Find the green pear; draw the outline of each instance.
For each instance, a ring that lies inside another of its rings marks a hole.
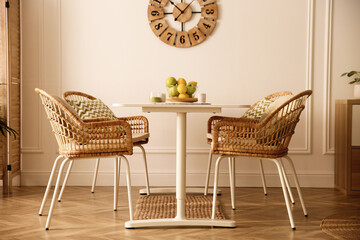
[[[175,97],[179,95],[179,93],[177,89],[177,86],[173,86],[168,88],[168,92],[171,97]]]
[[[186,93],[190,95],[194,94],[196,90],[196,86],[192,84],[189,83],[187,86],[187,92]]]
[[[170,77],[166,79],[166,86],[168,86],[168,87],[176,85],[177,83],[176,79],[174,77]]]

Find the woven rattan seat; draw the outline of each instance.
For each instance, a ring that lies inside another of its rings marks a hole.
[[[312,93],[311,89],[293,96],[267,115],[263,120],[243,118],[223,117],[215,116],[210,119],[208,127],[212,134],[211,145],[211,153],[220,155],[216,162],[215,169],[214,192],[217,192],[219,168],[220,162],[225,158],[229,158],[231,186],[232,189],[231,194],[233,208],[235,208],[235,194],[234,190],[235,182],[235,171],[234,160],[244,156],[248,159],[258,159],[269,160],[275,163],[277,167],[289,217],[291,227],[295,230],[295,225],[293,219],[289,201],[288,193],[286,189],[286,175],[282,159],[286,159],[291,167],[300,200],[305,216],[307,216],[307,212],[302,197],[301,191],[294,166],[292,161],[288,154],[288,147],[296,126],[299,121],[301,113],[305,107],[306,100]],[[214,204],[218,196],[214,193]]]
[[[149,180],[147,166],[146,154],[145,150],[142,145],[147,144],[150,136],[149,132],[149,128],[148,119],[143,116],[132,116],[128,117],[121,117],[117,119],[127,122],[130,125],[132,133],[132,139],[133,145],[140,148],[142,152],[144,162],[145,170],[145,180],[146,184],[147,194],[148,196],[150,193]],[[70,102],[75,100],[80,101],[92,100],[96,100],[97,98],[89,94],[77,91],[68,91],[63,93],[62,97],[65,101]],[[91,192],[93,193],[95,192],[95,188],[100,161],[100,157],[96,159],[94,174],[92,184]],[[86,119],[86,121],[92,121],[92,119]],[[108,121],[106,118],[103,120]]]
[[[55,160],[39,212],[40,217],[43,213],[43,210],[49,193],[54,175],[60,162],[61,162],[55,187],[47,219],[45,229],[49,229],[56,199],[59,191],[61,176],[65,166],[69,163],[68,169],[64,179],[63,186],[59,195],[60,199],[70,173],[74,160],[85,159],[97,157],[114,157],[114,210],[117,210],[117,204],[119,169],[120,158],[126,162],[127,170],[127,178],[129,205],[130,219],[132,219],[131,188],[129,163],[125,155],[132,155],[133,151],[132,132],[131,127],[126,121],[120,120],[115,120],[93,119],[90,121],[83,121],[71,108],[67,103],[60,98],[52,96],[40,89],[36,88],[35,90],[40,96],[41,101],[47,115],[59,147],[59,155]]]

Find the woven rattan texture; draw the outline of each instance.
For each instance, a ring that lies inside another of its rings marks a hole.
[[[174,218],[176,215],[176,195],[150,195],[148,196],[140,196],[137,202],[136,206],[136,210],[133,218],[137,220],[144,219]],[[212,196],[198,195],[187,195],[185,201],[185,215],[187,218],[198,219],[211,219],[212,201]],[[226,219],[222,211],[219,200],[217,203],[215,219]]]
[[[133,151],[132,136],[131,127],[127,122],[119,120],[103,121],[97,120],[86,122],[82,120],[75,114],[63,102],[40,89],[34,89],[40,96],[43,107],[44,107],[57,141],[59,148],[59,154],[65,157],[81,157],[127,155],[132,155]]]
[[[144,116],[131,116],[127,117],[120,117],[117,119],[125,121],[130,125],[132,133],[148,133],[149,131],[149,126],[148,119]],[[82,101],[89,99],[90,100],[94,100],[98,98],[95,98],[95,97],[85,93],[76,91],[68,91],[63,93],[62,98],[67,102],[75,100]],[[148,143],[148,138],[142,141],[133,143],[135,145],[140,145]],[[88,121],[92,121],[90,120],[85,120]]]
[[[335,214],[328,217],[324,219],[323,220],[320,226],[321,226],[322,231],[338,239],[356,240],[360,239],[360,212],[356,212],[347,213]]]
[[[248,156],[270,158],[282,157],[286,155],[291,138],[295,131],[296,126],[299,121],[301,113],[305,107],[306,99],[312,94],[312,90],[307,90],[296,95],[286,101],[261,121],[254,119],[215,116],[208,119],[208,133],[212,134],[213,138],[208,140],[212,147],[212,154],[221,154],[237,156]],[[268,96],[274,97],[284,93],[279,93]]]

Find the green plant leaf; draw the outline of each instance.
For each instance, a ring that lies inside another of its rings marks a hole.
[[[341,78],[342,77],[348,74],[346,71],[345,73],[341,74]]]
[[[8,126],[7,127],[6,120],[2,118],[0,118],[0,133],[5,136],[6,136],[6,135],[5,131],[9,133],[9,134],[14,136],[14,139],[16,139],[16,135],[18,134],[16,130],[13,129]]]
[[[347,76],[350,77],[358,73],[357,71],[352,71],[348,73]]]

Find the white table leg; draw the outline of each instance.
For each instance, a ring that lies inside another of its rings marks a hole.
[[[176,190],[177,208],[177,212],[176,219],[181,220],[186,219],[185,214],[185,208],[186,186],[186,112],[178,112],[177,117],[176,150]]]

